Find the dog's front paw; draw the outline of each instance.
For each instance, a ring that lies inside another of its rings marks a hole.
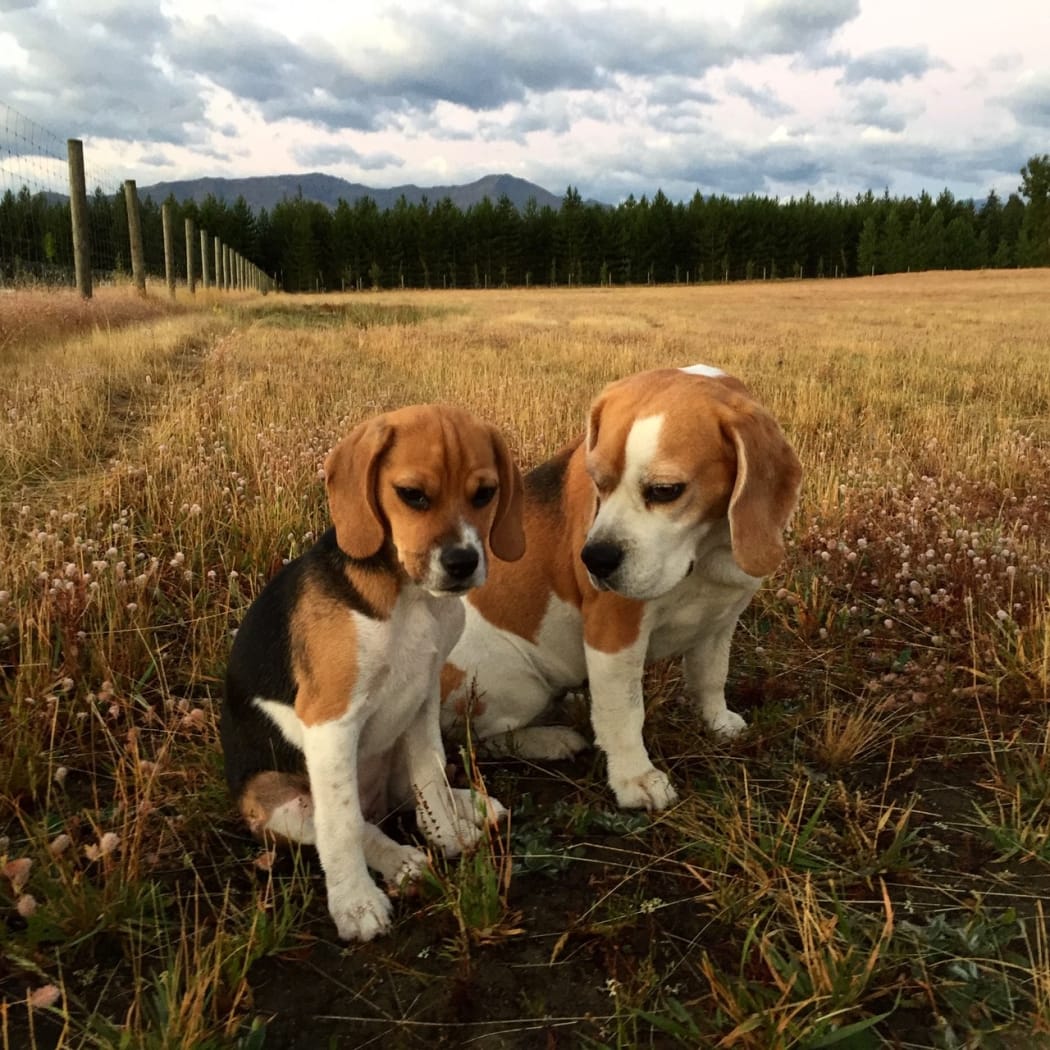
[[[367,942],[390,929],[392,905],[385,893],[369,879],[367,887],[356,888],[352,891],[329,890],[328,897],[329,912],[335,923],[340,940]]]
[[[709,729],[719,738],[725,740],[733,739],[746,730],[748,725],[745,719],[731,710],[725,709],[712,718],[707,724]]]
[[[677,801],[678,796],[667,775],[653,767],[636,777],[618,779],[611,782],[611,786],[616,796],[618,804],[621,808],[640,809],[655,811],[667,809]]]

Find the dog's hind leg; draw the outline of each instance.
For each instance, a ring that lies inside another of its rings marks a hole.
[[[369,868],[379,873],[389,886],[399,887],[406,881],[411,882],[417,880],[428,865],[428,857],[424,852],[412,846],[398,843],[385,834],[380,828],[372,824],[365,824],[363,838],[363,845],[366,862]]]
[[[585,737],[573,728],[561,725],[526,726],[485,737],[479,742],[478,749],[482,754],[495,757],[504,756],[540,761],[553,761],[569,759],[591,746]]]
[[[570,727],[562,725],[533,725],[549,708],[552,697],[552,686],[540,676],[523,668],[497,674],[482,667],[471,680],[464,679],[444,700],[442,713],[445,727],[455,739],[462,741],[467,735],[465,725],[469,721],[471,738],[481,753],[493,756],[509,756],[542,761],[568,759],[590,746],[586,738]]]

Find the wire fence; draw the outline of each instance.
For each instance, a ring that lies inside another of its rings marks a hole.
[[[0,280],[4,283],[37,283],[65,285],[74,284],[74,264],[69,199],[69,177],[66,141],[0,101]],[[90,266],[94,280],[101,283],[112,279],[123,245],[118,241],[122,224],[126,242],[126,214],[120,202],[122,180],[112,172],[96,165],[85,155],[85,179],[89,197]],[[121,258],[127,259],[127,248]]]
[[[88,296],[92,287],[135,280],[143,291],[147,277],[163,279],[173,295],[176,282],[186,282],[192,291],[195,280],[211,274],[210,284],[225,288],[265,288],[269,283],[264,274],[243,256],[195,225],[193,214],[183,212],[175,202],[137,201],[137,192],[130,197],[140,221],[129,228],[127,183],[110,170],[92,162],[90,154],[75,143],[83,161],[86,208],[78,234],[89,250],[78,259],[71,197],[80,183],[72,177],[72,140],[64,140],[0,100],[0,287],[77,285]]]

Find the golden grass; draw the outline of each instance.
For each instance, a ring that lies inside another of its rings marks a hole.
[[[165,1038],[221,1046],[250,1015],[245,967],[260,954],[256,897],[243,886],[244,845],[221,786],[214,710],[232,631],[251,598],[285,558],[295,557],[326,523],[319,472],[326,450],[360,418],[396,405],[433,399],[461,403],[503,427],[524,467],[536,464],[581,430],[587,405],[604,382],[641,368],[707,362],[741,376],[780,419],[807,471],[786,561],[739,628],[729,692],[761,691],[748,741],[729,753],[706,739],[682,707],[674,669],[649,675],[654,746],[690,791],[637,851],[638,867],[609,889],[618,928],[653,919],[635,897],[648,878],[688,885],[693,905],[725,930],[724,943],[682,955],[674,967],[684,991],[665,993],[666,957],[654,955],[629,980],[613,967],[608,976],[622,992],[603,1037],[628,1045],[660,1020],[686,1045],[793,1046],[893,1007],[903,988],[964,1024],[954,995],[924,988],[960,924],[917,931],[899,921],[925,827],[916,774],[932,756],[968,784],[965,811],[939,815],[944,826],[1030,864],[1050,864],[1050,816],[1038,799],[1048,764],[1042,733],[1050,684],[1050,271],[1021,271],[679,288],[385,293],[337,297],[181,297],[178,306],[104,289],[90,305],[61,293],[0,295],[0,688],[5,692],[0,757],[0,861],[34,860],[26,886],[0,877],[0,905],[33,912],[25,934],[0,934],[9,961],[0,991],[21,1001],[51,981],[81,1010],[66,1045],[83,1045],[91,988],[50,963],[42,944],[83,953],[107,937],[136,959],[121,1003],[135,1032],[159,1024],[150,1003],[165,1003]],[[1016,1016],[1046,1025],[1046,931],[1024,927],[1032,962],[1017,991]],[[971,883],[933,852],[941,867],[927,889],[956,918]],[[607,805],[600,772],[580,785],[582,813]],[[230,966],[195,931],[202,915],[232,948]],[[171,950],[151,961],[137,950],[162,926]],[[978,908],[965,918],[993,939],[1004,925]],[[284,920],[262,939],[268,952],[292,936]],[[983,956],[971,989],[983,995],[988,959]],[[570,929],[601,930],[590,910]],[[506,905],[506,865],[500,860],[499,906]],[[979,892],[1005,893],[993,873]],[[68,852],[51,852],[57,835],[69,835]]]
[[[38,346],[96,330],[110,330],[131,323],[155,320],[177,308],[168,298],[155,295],[141,297],[128,285],[95,289],[92,299],[84,300],[74,289],[21,289],[0,291],[0,361],[10,362],[17,351],[31,350]]]

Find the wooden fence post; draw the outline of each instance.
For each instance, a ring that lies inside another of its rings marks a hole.
[[[194,258],[196,246],[195,225],[192,218],[187,217],[184,221],[186,257],[187,284],[190,294],[195,294],[195,273]]]
[[[201,281],[202,289],[207,289],[209,285],[209,273],[208,232],[201,228],[200,234],[201,270]]]
[[[92,297],[91,253],[87,198],[83,151],[83,144],[81,140],[69,139],[67,143],[72,230],[76,283],[78,291],[83,298],[88,299]]]
[[[176,293],[175,280],[174,254],[171,203],[166,201],[162,205],[162,221],[166,283],[170,297],[174,299]]]
[[[214,266],[214,285],[219,291],[223,290],[222,281],[222,243],[220,238],[216,235],[213,242]]]
[[[128,225],[133,281],[138,293],[144,296],[146,292],[146,279],[142,236],[140,207],[135,180],[129,179],[124,182],[125,201]]]
[[[230,277],[230,249],[228,245],[224,243],[222,247],[222,253],[223,289],[227,291],[231,290]]]

